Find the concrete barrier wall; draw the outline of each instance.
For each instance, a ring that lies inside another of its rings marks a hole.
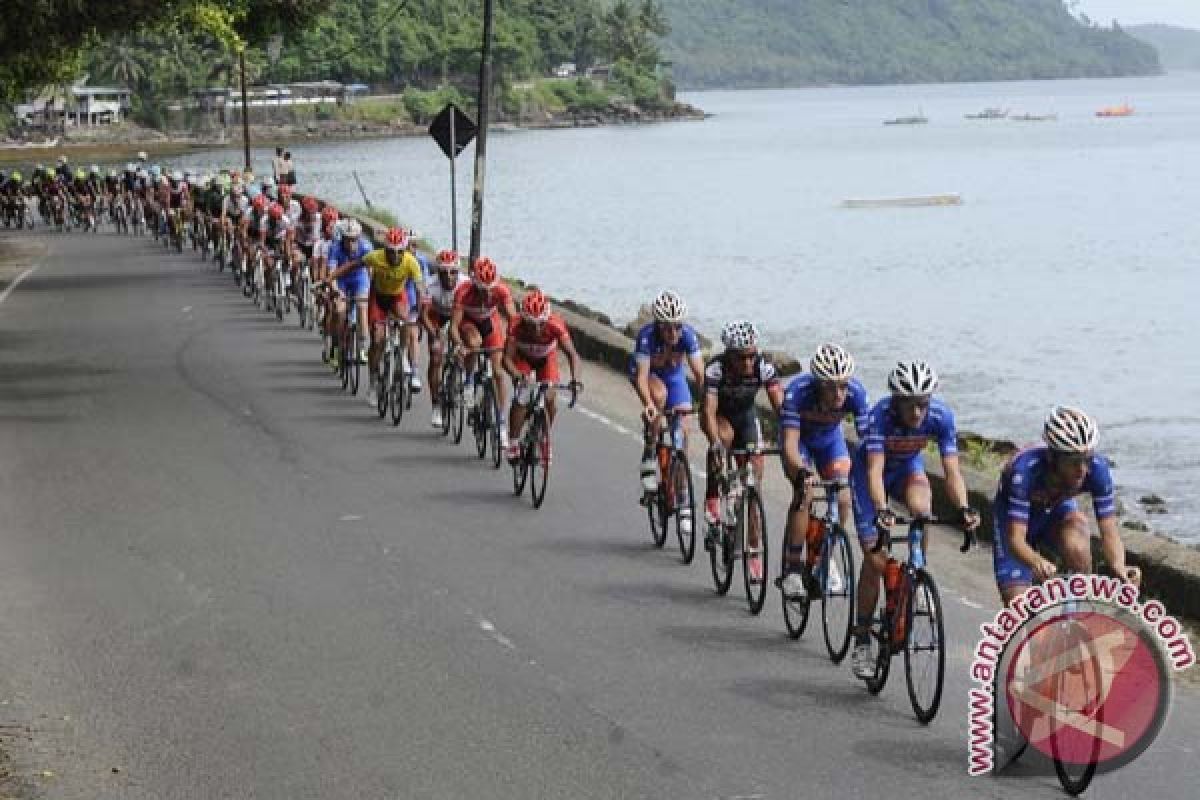
[[[1172,614],[1200,621],[1200,552],[1159,535],[1138,531],[1122,526],[1121,531],[1129,563],[1142,569],[1144,577],[1143,591],[1161,600]],[[634,346],[633,340],[614,328],[563,306],[561,302],[552,299],[553,308],[567,323],[580,357],[624,373]],[[994,524],[992,509],[995,480],[963,464],[962,468],[971,506],[980,512],[982,519],[979,540],[992,543]],[[950,501],[943,472],[937,459],[925,459],[934,498],[934,512],[940,516],[953,517],[958,512]],[[766,435],[775,437],[775,418],[765,399],[760,398],[759,407]],[[367,234],[378,242],[388,226],[379,221],[359,217]],[[1101,559],[1098,538],[1093,538],[1093,552],[1097,564]],[[854,431],[848,428],[847,439],[855,442]],[[521,294],[523,284],[517,281],[517,294]]]

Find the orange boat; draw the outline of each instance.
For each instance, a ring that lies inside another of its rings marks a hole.
[[[1119,106],[1106,107],[1096,112],[1096,117],[1125,117],[1134,115],[1134,108],[1127,103]]]

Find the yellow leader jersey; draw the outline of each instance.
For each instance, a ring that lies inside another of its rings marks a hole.
[[[407,282],[411,280],[416,284],[422,283],[423,277],[419,261],[409,252],[405,251],[395,267],[388,262],[385,249],[381,248],[373,251],[364,257],[363,263],[370,271],[372,278],[372,286],[378,295],[397,296],[405,291]]]

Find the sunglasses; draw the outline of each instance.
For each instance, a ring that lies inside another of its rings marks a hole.
[[[830,387],[836,390],[847,390],[849,386],[849,381],[820,381],[819,384],[825,387]]]
[[[912,398],[906,397],[900,399],[901,404],[907,407],[923,410],[927,410],[930,406],[931,402],[931,398]]]
[[[681,332],[683,328],[683,323],[658,323],[661,328],[675,332]]]

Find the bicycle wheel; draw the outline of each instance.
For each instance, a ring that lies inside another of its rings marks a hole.
[[[692,477],[686,456],[682,451],[677,451],[672,459],[671,468],[671,481],[673,485],[675,526],[682,562],[687,565],[693,561],[695,549],[695,506]]]
[[[870,636],[876,640],[877,652],[874,676],[865,680],[867,690],[873,695],[879,694],[886,685],[890,672],[891,659],[893,654],[892,643],[892,626],[890,621],[882,618],[886,615],[886,610],[880,610],[881,619],[874,621],[870,631]]]
[[[337,355],[338,359],[339,375],[343,391],[349,390],[351,370],[351,361],[352,357],[349,348],[353,341],[348,330],[340,338]]]
[[[651,496],[646,508],[652,539],[656,547],[663,548],[667,537],[670,512],[664,487],[661,481],[657,491]]]
[[[710,561],[710,567],[716,593],[720,596],[724,596],[730,589],[733,577],[734,553],[734,533],[722,521],[718,521],[712,528],[712,546],[709,551]],[[719,500],[720,508],[725,509],[726,499],[723,495]]]
[[[526,485],[532,458],[534,457],[534,444],[530,435],[532,428],[531,426],[525,436],[520,443],[519,455],[516,461],[512,463],[513,477],[513,495],[519,497],[523,492]]]
[[[401,357],[399,351],[395,351],[391,357],[393,375],[390,394],[391,418],[394,426],[398,426],[409,403],[409,379],[407,375],[402,374],[397,378],[395,374],[395,365]]]
[[[939,594],[932,576],[924,570],[917,570],[909,587],[907,607],[904,611],[906,624],[906,635],[903,644],[904,648],[906,679],[910,701],[917,719],[923,724],[928,724],[936,715],[939,708],[944,684],[945,658],[944,622]]]
[[[477,393],[478,402],[475,407],[474,415],[473,430],[478,458],[482,460],[486,457],[487,451],[489,426],[492,421],[491,416],[492,404],[490,400],[490,386],[485,385],[481,396]]]
[[[839,526],[835,526],[825,538],[819,566],[820,583],[822,587],[822,624],[825,642],[832,662],[838,664],[844,659],[849,649],[854,615],[855,591],[855,571],[853,554],[847,533]]]
[[[376,407],[378,415],[381,419],[386,417],[391,399],[394,378],[392,360],[390,352],[385,351],[380,366],[376,390]]]
[[[781,590],[782,607],[785,627],[790,638],[794,640],[799,639],[803,634],[806,628],[811,608],[811,601],[807,594],[799,597],[790,597]],[[790,566],[787,560],[787,541],[785,533],[784,543],[781,549],[781,561],[780,582]]]
[[[766,572],[769,539],[765,513],[761,497],[755,488],[747,487],[741,503],[738,526],[738,539],[742,546],[742,568],[747,601],[749,606],[750,613],[756,615],[760,613],[765,602],[767,587],[766,574],[760,574],[758,582],[754,582],[751,570],[752,556],[758,554],[761,571]],[[756,526],[759,536],[759,546],[756,550],[750,547],[749,534]]]
[[[466,413],[464,395],[463,377],[461,371],[455,367],[452,381],[449,385],[450,394],[448,400],[450,406],[449,419],[452,414],[453,440],[456,445],[462,442],[464,432]]]
[[[442,365],[438,397],[438,403],[442,412],[441,435],[448,436],[452,427],[451,414],[454,409],[453,401],[454,371],[449,359]]]
[[[494,396],[491,397],[493,406],[492,413],[493,426],[489,433],[489,438],[492,454],[492,465],[494,469],[500,469],[504,459],[504,454],[501,447],[500,430],[500,425],[503,424],[507,425],[507,420],[501,423],[498,411],[498,405],[495,404]]]
[[[1067,748],[1069,740],[1056,730],[1050,737],[1051,753],[1054,761],[1055,771],[1063,790],[1071,796],[1077,796],[1088,788],[1096,772],[1102,741],[1098,735],[1087,736],[1091,743],[1090,752],[1078,753],[1078,748]],[[1070,636],[1075,643],[1072,647],[1083,647],[1087,652],[1087,657],[1080,662],[1078,670],[1070,668],[1059,670],[1055,682],[1055,705],[1068,709],[1078,704],[1067,698],[1092,697],[1098,695],[1098,687],[1102,687],[1102,677],[1094,643],[1089,636]],[[1094,724],[1098,727],[1103,726],[1103,704],[1096,709]],[[1082,683],[1082,691],[1076,686],[1071,683]],[[1062,623],[1074,626],[1071,621]]]
[[[274,272],[274,293],[275,297],[274,306],[277,320],[282,322],[285,311],[286,296],[283,284],[283,269],[281,264],[277,263]]]
[[[350,376],[351,394],[357,395],[361,383],[362,360],[360,356],[360,350],[362,346],[361,338],[361,334],[356,325],[352,329],[351,343],[352,347],[350,358],[350,368],[351,372]]]
[[[533,420],[532,434],[530,438],[532,451],[530,461],[530,488],[534,508],[540,508],[543,504],[546,492],[550,467],[549,459],[551,442],[548,421],[543,413],[538,413]]]

